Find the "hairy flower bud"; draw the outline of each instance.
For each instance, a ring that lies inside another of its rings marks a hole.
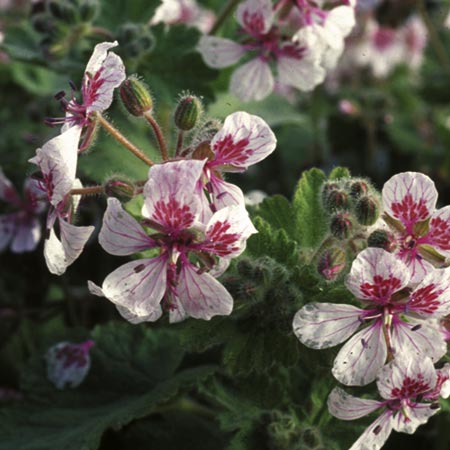
[[[47,378],[59,389],[64,389],[67,387],[74,388],[80,385],[86,377],[90,367],[90,360],[89,351],[95,343],[91,340],[79,344],[75,344],[68,342],[62,342],[52,347],[48,350],[46,355],[47,369]]]
[[[327,193],[325,198],[324,205],[328,210],[332,212],[336,210],[343,209],[347,209],[349,206],[349,200],[348,195],[345,191],[337,189],[332,189]]]
[[[389,252],[391,252],[395,249],[396,245],[396,241],[394,236],[389,232],[385,230],[379,229],[372,232],[368,238],[368,246],[371,247],[381,248]]]
[[[133,183],[129,181],[119,177],[113,177],[105,182],[104,187],[105,194],[109,197],[113,197],[116,198],[122,202],[126,202],[130,200],[134,197],[135,191],[135,187]]]
[[[356,181],[351,184],[349,189],[350,193],[350,195],[354,198],[358,198],[362,196],[367,194],[369,190],[368,184],[366,182],[362,181]]]
[[[320,257],[317,265],[317,269],[318,273],[324,277],[325,279],[330,281],[336,279],[345,267],[346,263],[346,255],[345,251],[338,247],[334,247],[323,252]]]
[[[338,213],[331,219],[330,228],[331,234],[335,237],[342,240],[348,238],[351,234],[353,228],[353,224],[348,213]]]
[[[153,107],[153,100],[147,88],[144,83],[135,77],[132,76],[125,80],[120,86],[119,91],[121,99],[128,112],[134,116],[139,117],[143,116],[146,112],[150,112]]]
[[[356,204],[355,209],[355,216],[358,222],[359,223],[364,226],[369,226],[374,224],[378,218],[380,213],[380,207],[378,199],[372,196],[364,196],[359,199]]]
[[[202,105],[201,101],[198,97],[191,95],[186,95],[180,100],[175,111],[174,118],[175,125],[181,130],[186,131],[193,129],[196,125],[201,115],[202,111]]]
[[[99,9],[99,4],[98,0],[83,0],[80,5],[79,12],[80,12],[80,16],[83,22],[89,22],[93,20],[97,14],[97,13]]]

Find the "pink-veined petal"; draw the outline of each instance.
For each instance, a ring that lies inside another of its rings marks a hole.
[[[87,108],[87,113],[96,111],[101,112],[105,111],[112,104],[114,89],[118,87],[126,78],[125,67],[120,57],[108,50],[118,45],[117,41],[112,43],[108,42],[97,44],[86,68],[86,74],[84,78],[83,101]]]
[[[391,336],[391,342],[394,353],[394,357],[403,354],[409,355],[413,358],[417,358],[430,357],[433,361],[437,361],[447,352],[447,345],[444,336],[437,325],[429,321],[416,321],[409,323],[404,322],[400,320],[394,320]]]
[[[343,384],[360,386],[368,384],[376,379],[377,374],[386,361],[387,353],[387,348],[383,331],[382,320],[377,320],[372,324],[355,334],[341,349],[336,357],[333,365],[332,372],[336,379]]]
[[[221,209],[229,206],[240,205],[244,205],[245,203],[244,197],[243,193],[239,187],[233,184],[227,182],[217,177],[212,173],[210,177],[211,195],[211,200],[217,211]]]
[[[183,306],[180,302],[175,299],[175,303],[172,307],[169,312],[169,322],[172,323],[178,323],[184,320],[189,317],[185,310],[184,310]]]
[[[42,173],[44,180],[41,182],[46,190],[50,202],[55,208],[63,200],[73,187],[77,167],[78,149],[79,140],[82,128],[79,126],[74,126],[69,128],[64,132],[45,143],[41,149],[37,149],[36,156],[31,162],[38,164]]]
[[[4,173],[0,166],[0,200],[1,200],[7,203],[13,204],[19,206],[21,202],[17,192],[14,186]]]
[[[186,229],[192,226],[198,218],[202,210],[202,203],[198,195],[197,184],[203,172],[205,161],[195,160],[182,160],[153,166],[149,172],[149,178],[144,187],[144,194],[145,202],[142,210],[142,214],[160,225],[169,231],[180,230]]]
[[[102,227],[99,236],[99,242],[103,249],[109,253],[115,255],[129,255],[155,247],[154,242],[146,233],[140,224],[129,214],[124,210],[119,200],[114,198],[109,198],[107,208],[104,214]]]
[[[444,269],[437,269],[433,268],[425,277],[421,282],[411,293],[406,308],[407,312],[412,312],[422,317],[441,317],[450,314],[450,268]]]
[[[37,218],[33,217],[28,217],[23,219],[18,222],[17,227],[14,238],[11,243],[11,251],[15,253],[20,253],[33,251],[37,246],[40,240],[41,236],[41,226],[40,222]]]
[[[411,434],[413,434],[420,425],[427,423],[429,418],[440,411],[440,408],[437,408],[433,405],[422,403],[416,403],[412,405],[407,405],[394,416],[393,421],[393,429],[396,431]]]
[[[25,202],[28,210],[37,215],[43,212],[47,206],[47,202],[42,199],[42,190],[39,186],[39,182],[37,180],[30,178],[26,178],[24,184],[24,192]]]
[[[442,254],[448,257],[450,256],[450,206],[447,206],[434,212],[430,220],[429,227],[429,231],[426,237],[427,243],[437,249]]]
[[[264,120],[257,116],[249,114],[245,112],[235,112],[227,117],[222,128],[214,137],[211,143],[211,147],[215,154],[215,159],[207,164],[210,166],[225,166],[229,165],[244,170],[249,166],[257,163],[264,159],[275,150],[276,144],[276,138],[269,126]]]
[[[393,425],[392,411],[387,410],[379,416],[362,434],[349,450],[380,450],[383,446],[391,433]]]
[[[137,260],[125,264],[121,266],[106,277],[101,288],[104,296],[114,303],[127,309],[129,313],[141,317],[157,314],[160,309],[160,303],[165,293],[166,288],[168,257],[166,253],[156,258]]]
[[[198,269],[187,261],[182,264],[177,287],[177,303],[181,303],[182,306],[187,315],[199,319],[209,320],[216,315],[229,315],[233,307],[233,299],[225,287],[209,274],[205,272],[203,273],[198,273]]]
[[[133,324],[137,324],[145,322],[153,322],[159,319],[162,315],[162,309],[160,305],[157,306],[153,309],[147,314],[142,315],[138,315],[132,311],[125,307],[120,305],[116,305],[117,310],[121,316],[129,322]]]
[[[92,226],[76,226],[59,219],[60,235],[60,239],[57,237],[53,228],[50,229],[49,237],[45,240],[44,249],[44,254],[49,271],[54,274],[58,275],[62,275],[66,270],[79,256],[83,250],[86,243],[95,228]]]
[[[332,347],[343,342],[352,335],[361,325],[361,317],[363,310],[351,305],[327,303],[309,303],[302,307],[294,316],[293,325],[294,332],[300,341],[309,348],[320,349]]]
[[[407,286],[410,280],[410,274],[406,266],[394,255],[379,248],[367,248],[358,254],[357,258],[353,261],[350,273],[347,277],[345,283],[346,287],[359,299],[372,300],[383,303],[390,300],[391,296],[396,292]]]
[[[393,176],[385,184],[382,191],[382,198],[384,210],[388,215],[402,222],[408,231],[412,231],[412,227],[416,222],[427,220],[435,210],[438,194],[433,181],[427,176],[421,173],[413,172],[405,172]]]
[[[414,398],[433,389],[436,384],[437,376],[432,360],[425,356],[418,358],[414,355],[403,352],[397,355],[393,361],[381,368],[377,380],[377,385],[380,395],[386,399],[395,399]]]
[[[246,0],[237,7],[236,16],[238,23],[251,35],[258,36],[269,33],[268,32],[272,26],[274,16],[272,0]]]
[[[332,9],[328,14],[325,23],[325,28],[329,28],[327,29],[336,36],[342,35],[342,37],[347,37],[355,26],[355,13],[354,8],[347,6],[342,5]]]
[[[198,50],[201,54],[206,64],[210,67],[219,69],[228,67],[237,63],[246,52],[243,46],[231,40],[223,38],[211,36],[202,36],[199,41]]]
[[[255,101],[259,101],[271,94],[274,88],[274,78],[270,67],[268,63],[259,57],[256,57],[235,70],[231,76],[229,89],[234,95],[244,102]]]
[[[205,238],[203,242],[199,244],[200,250],[222,257],[237,257],[245,250],[246,240],[253,234],[257,232],[250,219],[247,210],[241,205],[223,208],[214,214],[208,223],[206,229]]]
[[[342,388],[334,388],[328,398],[327,404],[330,414],[341,420],[354,420],[365,416],[371,413],[377,409],[383,407],[383,402],[355,397],[347,393]]]
[[[277,64],[278,72],[278,76],[280,83],[287,85],[306,92],[313,90],[319,84],[324,81],[326,73],[324,69],[320,64],[320,59],[309,50],[301,47],[297,51],[294,45],[289,43],[289,47],[285,46],[284,52],[278,58]],[[299,53],[301,49],[302,53],[297,56],[295,52]],[[286,50],[293,47],[291,52]]]
[[[403,251],[395,254],[406,266],[409,272],[411,277],[408,284],[415,284],[419,283],[426,277],[428,273],[435,270],[434,266],[429,262],[427,261],[414,251],[409,252]]]
[[[13,213],[0,216],[0,251],[3,251],[10,243],[12,238],[15,233],[17,225],[17,217],[18,213]]]

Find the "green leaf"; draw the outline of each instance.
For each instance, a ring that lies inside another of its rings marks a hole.
[[[46,368],[42,357],[35,358],[24,375],[22,387],[27,400],[16,406],[0,410],[0,450],[96,450],[103,434],[108,428],[119,429],[133,420],[157,411],[157,407],[175,397],[180,390],[188,390],[214,372],[212,366],[179,369],[184,353],[175,335],[167,331],[157,331],[127,324],[111,324],[96,328],[93,334],[95,345],[91,352],[92,367],[85,381],[77,389],[57,391],[46,378]]]
[[[336,167],[335,166],[329,175],[329,180],[338,180],[346,178],[350,178],[351,175],[349,169],[348,169],[344,167]]]
[[[308,171],[304,172],[297,186],[293,201],[293,211],[295,218],[295,228],[297,231],[297,240],[302,247],[311,248],[316,247],[323,239],[327,228],[326,223],[326,216],[323,210],[320,199],[320,194],[323,183],[326,181],[326,175],[320,170],[315,168]]]

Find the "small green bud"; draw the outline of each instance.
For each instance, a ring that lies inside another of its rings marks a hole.
[[[63,21],[68,24],[72,25],[77,23],[79,18],[78,13],[76,7],[72,5],[68,2],[59,2],[55,1],[54,3],[59,3],[58,14],[60,14],[60,17],[57,17],[62,21]]]
[[[153,107],[153,100],[147,88],[144,83],[135,77],[130,77],[121,84],[119,91],[121,99],[128,112],[134,116],[139,117],[143,116],[146,113],[151,111]]]
[[[120,177],[115,176],[106,181],[104,185],[104,191],[107,196],[116,198],[122,202],[126,202],[130,200],[134,197],[135,193],[135,187],[133,183]]]
[[[369,187],[367,183],[363,181],[356,181],[351,184],[349,189],[350,193],[350,195],[354,198],[358,198],[362,196],[367,194],[369,190]]]
[[[79,10],[80,14],[80,16],[83,22],[90,22],[94,19],[98,12],[99,8],[99,4],[98,0],[85,0],[81,2]]]
[[[319,258],[317,266],[318,273],[324,277],[325,279],[330,281],[336,279],[346,266],[346,255],[345,251],[338,247],[334,247],[324,251]]]
[[[324,206],[331,212],[341,209],[347,209],[349,206],[349,199],[348,195],[345,191],[337,189],[331,189],[327,194],[324,202]]]
[[[372,196],[362,196],[357,202],[355,208],[355,216],[358,222],[359,223],[364,226],[368,226],[372,225],[376,222],[379,217],[380,211],[380,207],[378,199]]]
[[[370,247],[381,248],[389,252],[391,252],[395,249],[396,245],[395,238],[392,233],[385,230],[379,229],[372,232],[368,238],[368,246]]]
[[[337,183],[328,181],[329,182],[324,183],[322,190],[322,201],[324,205],[326,204],[326,200],[328,196],[331,191],[339,189],[339,185]]]
[[[353,228],[353,224],[348,213],[337,213],[332,219],[330,225],[330,230],[332,235],[337,238],[341,240],[346,239],[350,236]]]
[[[198,97],[191,95],[186,95],[180,100],[175,111],[174,118],[175,125],[181,130],[186,131],[193,129],[196,125],[202,113],[202,105],[201,101]]]

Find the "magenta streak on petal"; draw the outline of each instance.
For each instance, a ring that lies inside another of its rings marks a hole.
[[[424,313],[432,315],[439,307],[441,303],[438,299],[440,295],[445,291],[441,289],[436,289],[436,286],[434,284],[430,284],[430,285],[423,287],[412,292],[410,299],[407,305],[408,310],[416,312]]]
[[[396,218],[397,218],[405,225],[407,233],[410,234],[413,232],[412,228],[414,224],[420,221],[423,221],[429,218],[430,212],[427,207],[426,199],[422,198],[418,201],[415,201],[409,191],[403,198],[400,202],[393,202],[390,206]]]
[[[264,17],[262,13],[256,12],[251,13],[246,9],[243,16],[244,21],[246,30],[249,34],[255,36],[253,37],[258,37],[264,33],[265,25],[264,21]]]
[[[363,294],[368,298],[372,300],[379,301],[383,303],[389,302],[391,295],[401,288],[402,282],[398,279],[392,276],[388,278],[384,278],[379,275],[374,275],[373,279],[373,283],[366,282],[361,284],[360,289]]]
[[[154,205],[154,211],[152,217],[153,220],[167,228],[169,232],[180,231],[188,228],[193,224],[195,217],[188,205],[183,205],[175,198],[171,196],[168,201],[158,200]]]
[[[231,226],[228,222],[222,222],[216,221],[208,232],[205,242],[198,245],[199,249],[208,252],[210,252],[222,257],[229,255],[239,250],[238,241],[241,235],[237,233],[227,233]]]
[[[250,155],[253,154],[254,150],[246,148],[250,142],[247,137],[236,142],[234,142],[232,134],[228,134],[222,139],[216,142],[213,149],[216,155],[215,160],[211,161],[209,165],[213,166],[225,164],[236,164],[234,163],[244,164]]]
[[[423,243],[429,243],[434,246],[438,248],[446,251],[450,251],[450,222],[446,221],[439,217],[433,217],[430,222],[430,229],[429,233],[426,237],[428,242]]]

